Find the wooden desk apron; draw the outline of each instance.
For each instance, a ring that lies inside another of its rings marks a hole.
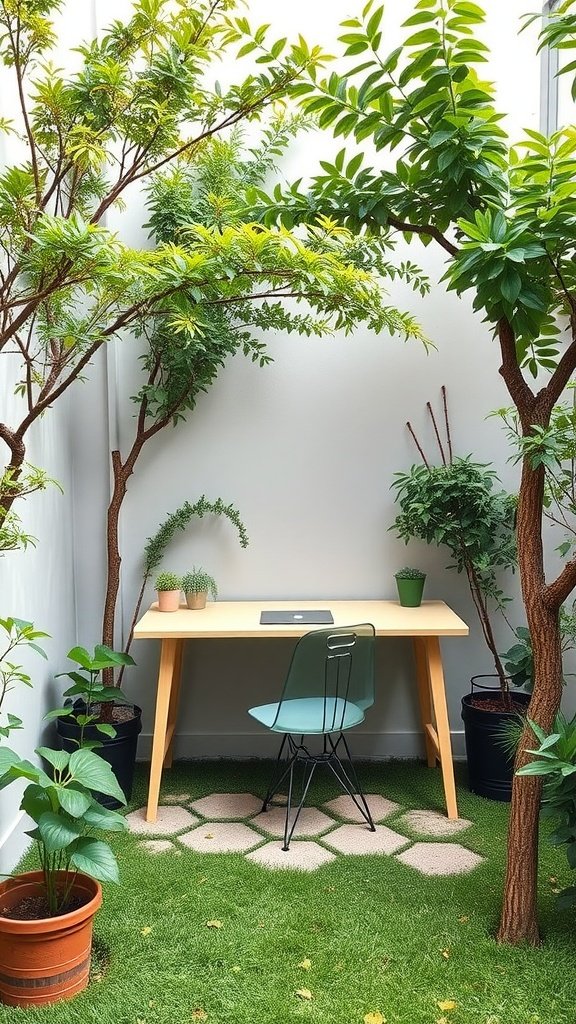
[[[297,623],[260,625],[260,611],[277,609],[294,610],[331,609],[335,628],[366,622],[374,624],[376,636],[411,637],[414,645],[420,715],[425,741],[428,766],[433,767],[439,761],[442,773],[448,818],[458,818],[444,679],[439,639],[446,636],[467,636],[469,627],[442,601],[425,601],[419,608],[403,608],[395,601],[286,601],[281,599],[273,601],[212,602],[202,611],[191,611],[184,607],[173,613],[159,612],[154,604],[135,626],[134,639],[157,639],[162,640],[157,692],[150,779],[146,820],[156,821],[162,769],[171,766],[180,687],[182,658],[184,641],[189,639],[274,637],[297,638],[317,627]]]

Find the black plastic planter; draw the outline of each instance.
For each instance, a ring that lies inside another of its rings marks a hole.
[[[503,740],[506,730],[506,725],[518,719],[519,704],[523,708],[527,708],[531,696],[525,692],[511,691],[511,696],[516,706],[515,710],[507,711],[485,710],[472,704],[491,702],[499,696],[499,688],[481,686],[473,681],[473,691],[462,698],[462,717],[464,724],[468,769],[468,782],[470,791],[476,794],[496,801],[509,802],[511,797],[514,757],[503,745]]]
[[[133,710],[134,716],[126,721],[113,723],[117,734],[113,739],[102,735],[93,724],[84,728],[84,740],[98,740],[102,745],[97,750],[98,755],[109,763],[127,801],[131,800],[138,736],[142,729],[141,716],[142,712],[141,707],[128,705]],[[77,749],[80,736],[80,726],[70,717],[57,718],[57,730],[62,747],[65,751],[72,752]],[[94,793],[95,798],[105,807],[116,809],[122,805],[112,797]]]

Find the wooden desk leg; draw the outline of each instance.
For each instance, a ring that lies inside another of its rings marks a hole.
[[[448,819],[457,819],[458,815],[449,724],[443,671],[439,639],[436,635],[424,638],[425,652],[432,704],[436,726],[438,752],[442,773]]]
[[[168,714],[168,735],[169,739],[164,758],[163,767],[168,768],[172,767],[174,739],[177,717],[181,684],[182,664],[184,641],[180,639],[176,641],[177,646],[174,664],[171,693]]]
[[[424,640],[418,636],[413,639],[420,714],[425,743],[428,767],[435,767],[437,759],[436,747],[430,734],[428,727],[432,720],[432,706],[430,692],[430,685]]]
[[[160,786],[165,749],[169,709],[175,668],[177,660],[178,641],[173,639],[162,639],[161,650],[152,750],[151,766],[146,820],[150,822],[156,822]]]

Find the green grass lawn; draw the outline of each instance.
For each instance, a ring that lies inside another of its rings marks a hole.
[[[497,921],[504,866],[507,807],[474,797],[459,785],[459,812],[475,824],[455,839],[486,857],[485,863],[468,875],[427,879],[389,856],[341,857],[312,873],[267,871],[237,855],[199,855],[183,847],[181,854],[150,855],[138,848],[138,836],[113,836],[121,867],[121,886],[106,885],[103,906],[96,919],[96,972],[89,989],[72,1002],[27,1012],[0,1006],[0,1023],[23,1024],[24,1019],[44,1024],[189,1024],[204,1020],[208,1024],[362,1024],[365,1014],[379,1014],[392,1024],[576,1024],[575,915],[555,911],[553,889],[572,882],[563,854],[542,841],[540,880],[543,945],[540,949],[499,947],[491,938]],[[181,764],[166,773],[162,792],[190,792],[194,798],[218,791],[264,791],[271,765],[261,762],[233,762]],[[361,776],[367,792],[380,792],[406,807],[441,808],[441,773],[410,762],[361,766]],[[309,802],[316,804],[339,794],[328,777],[319,777]],[[139,770],[132,807],[144,804],[148,770]],[[307,988],[313,999],[304,1000],[295,993]],[[442,1001],[454,1001],[453,1009],[440,1009]],[[221,929],[206,926],[213,919],[222,922]]]

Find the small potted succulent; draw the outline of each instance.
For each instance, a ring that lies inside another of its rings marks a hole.
[[[398,570],[395,574],[395,576],[400,604],[404,607],[416,607],[420,606],[426,577],[426,573],[421,570],[416,568],[405,567]]]
[[[217,597],[217,586],[214,578],[207,573],[202,567],[198,568],[194,567],[191,572],[187,573],[182,580],[182,588],[184,591],[187,605],[189,609],[195,610],[204,609],[209,592],[215,601]]]
[[[180,577],[171,572],[162,572],[157,576],[155,585],[158,596],[158,610],[165,612],[172,612],[178,610],[180,603],[180,597],[182,586],[182,581]]]

